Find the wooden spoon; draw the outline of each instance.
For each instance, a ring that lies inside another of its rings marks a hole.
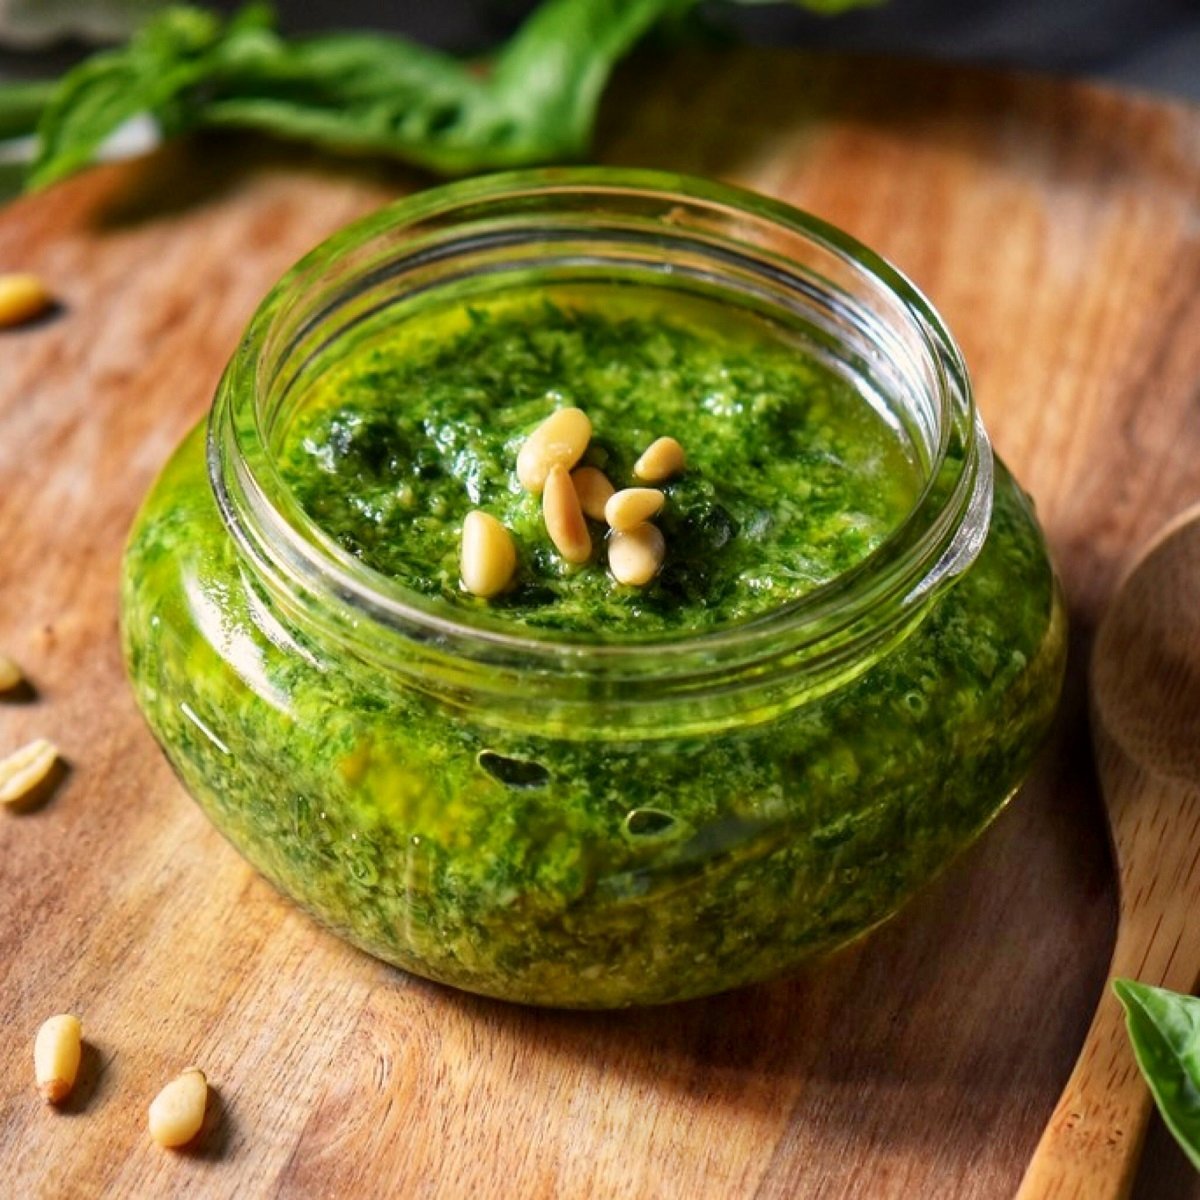
[[[1127,1196],[1132,1186],[1152,1100],[1138,1072],[1126,1035],[1122,1011],[1108,983],[1119,975],[1190,994],[1200,979],[1200,505],[1184,512],[1152,540],[1117,593],[1098,630],[1092,658],[1091,687],[1093,737],[1119,879],[1118,929],[1108,980],[1078,1060],[1023,1179],[1017,1200],[1102,1200]]]

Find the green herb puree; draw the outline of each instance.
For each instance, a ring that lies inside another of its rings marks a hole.
[[[854,677],[825,692],[787,696],[701,733],[689,727],[691,700],[665,721],[597,733],[586,722],[522,722],[520,689],[501,705],[462,699],[344,651],[258,584],[218,514],[198,429],[169,462],[135,523],[124,566],[123,625],[127,663],[140,705],[182,779],[221,830],[281,889],[357,945],[401,967],[469,990],[539,1004],[605,1007],[683,999],[770,977],[848,942],[888,916],[983,828],[1022,780],[1050,721],[1060,686],[1065,640],[1059,592],[1030,503],[998,463],[991,530],[974,565],[931,599],[899,640],[868,652]],[[747,621],[863,560],[910,509],[923,475],[906,441],[850,386],[776,333],[682,301],[634,300],[628,288],[615,297],[556,295],[446,313],[344,349],[276,434],[279,468],[306,511],[347,551],[456,614],[474,607],[521,626],[607,639],[670,635]],[[598,556],[582,570],[564,569],[543,533],[536,499],[518,491],[513,470],[520,439],[557,404],[583,406],[597,431],[593,458],[624,485],[635,457],[660,433],[678,436],[691,456],[688,473],[668,486],[666,570],[644,590],[615,585]],[[469,508],[482,507],[510,525],[520,546],[521,568],[512,592],[489,604],[463,593],[457,575],[458,528]]]
[[[281,470],[303,506],[322,528],[366,564],[416,590],[462,606],[487,605],[514,623],[614,639],[703,629],[744,620],[803,594],[860,561],[886,537],[918,496],[921,475],[895,432],[847,382],[776,335],[696,300],[608,299],[599,306],[584,293],[568,293],[556,303],[539,294],[423,318],[417,329],[362,349],[329,374],[284,441]],[[662,573],[646,588],[619,587],[604,568],[604,527],[593,523],[594,559],[580,570],[564,563],[545,533],[539,497],[520,490],[514,464],[522,441],[555,407],[580,406],[593,421],[594,440],[583,461],[601,467],[617,488],[636,485],[632,465],[655,437],[669,433],[685,444],[690,469],[664,486],[668,501],[657,522],[666,537],[667,555]],[[469,596],[459,582],[458,552],[463,517],[480,507],[502,521],[515,536],[522,562],[512,591],[487,603]]]

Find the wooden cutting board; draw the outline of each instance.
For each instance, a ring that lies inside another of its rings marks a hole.
[[[125,166],[105,168],[0,212],[0,269],[33,269],[53,285],[63,310],[33,328],[0,334],[0,644],[27,667],[37,698],[0,706],[0,751],[44,733],[60,743],[71,771],[37,812],[0,814],[0,1193],[8,1196],[429,1197],[1009,1197],[1074,1059],[1105,971],[1114,923],[1114,889],[1086,732],[1083,667],[1094,621],[1132,549],[1200,489],[1200,110],[1071,83],[884,61],[852,62],[748,51],[643,60],[623,75],[606,110],[597,152],[604,162],[655,166],[733,179],[818,212],[893,258],[930,294],[962,341],[994,441],[1036,498],[1070,595],[1075,655],[1061,722],[1034,778],[985,838],[898,919],[860,946],[802,977],[672,1009],[601,1015],[524,1010],[415,981],[340,944],[265,885],[209,825],[175,781],[136,712],[122,675],[115,626],[120,547],[139,499],[180,435],[204,413],[220,370],[259,297],[293,259],[346,220],[426,181],[397,171],[323,161],[243,140],[201,139]],[[194,1153],[168,1154],[147,1141],[145,1106],[165,1079],[196,1061],[215,1085],[209,1126]],[[32,1087],[31,1044],[41,1019],[63,1009],[82,1014],[88,1046],[80,1086],[63,1112],[47,1110]],[[1138,1189],[1144,1198],[1200,1194],[1181,1155],[1156,1126]]]

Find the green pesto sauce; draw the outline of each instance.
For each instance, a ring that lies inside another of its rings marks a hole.
[[[434,314],[356,351],[326,374],[283,439],[281,471],[305,510],[340,545],[377,571],[454,605],[490,608],[523,625],[616,638],[727,625],[775,609],[855,565],[882,542],[911,508],[920,489],[920,472],[902,439],[850,384],[776,333],[706,302],[589,295],[579,289],[556,296],[509,296],[502,304]],[[668,502],[657,520],[669,548],[662,572],[645,588],[621,586],[606,571],[603,526],[592,522],[593,560],[580,568],[564,563],[545,532],[539,498],[520,489],[514,466],[523,439],[555,408],[574,404],[589,414],[595,434],[583,462],[601,467],[617,488],[636,485],[632,465],[654,438],[669,433],[684,443],[689,465],[684,475],[663,485]],[[486,603],[467,594],[460,584],[458,558],[462,519],[476,507],[500,519],[516,537],[521,565],[511,591]]]
[[[839,687],[695,734],[685,699],[671,720],[598,734],[586,725],[508,721],[518,704],[483,704],[440,692],[354,656],[303,623],[256,582],[221,519],[206,472],[202,429],[195,431],[168,464],[137,518],[123,567],[122,624],[126,659],[139,704],[181,778],[221,831],[285,892],[355,944],[408,970],[470,990],[536,1004],[603,1007],[684,999],[771,977],[853,940],[893,912],[987,824],[1024,776],[1054,712],[1066,651],[1061,600],[1034,511],[1010,474],[998,463],[992,524],[976,562],[928,600],[919,620]],[[456,606],[483,604],[457,588],[457,527],[466,508],[481,505],[511,524],[523,548],[520,585],[496,607],[521,622],[625,637],[629,628],[671,631],[741,620],[814,586],[871,551],[912,501],[918,472],[871,408],[826,371],[769,336],[715,321],[711,312],[599,311],[557,299],[553,307],[521,305],[451,322],[422,338],[351,348],[284,429],[280,448],[290,483],[323,527],[376,569]],[[590,411],[616,480],[654,435],[676,433],[692,455],[692,470],[670,492],[668,571],[644,591],[615,587],[600,562],[572,575],[561,569],[542,537],[536,504],[516,491],[511,471],[520,437],[556,404],[570,401]]]

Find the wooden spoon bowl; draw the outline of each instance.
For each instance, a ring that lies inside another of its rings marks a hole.
[[[1200,979],[1200,509],[1197,505],[1173,521],[1153,539],[1119,589],[1098,630],[1090,668],[1093,737],[1119,881],[1118,931],[1108,979],[1123,976],[1189,993]],[[1018,1200],[1101,1200],[1129,1195],[1151,1106],[1151,1096],[1136,1067],[1119,1004],[1107,982],[1078,1060],[1022,1182]]]

